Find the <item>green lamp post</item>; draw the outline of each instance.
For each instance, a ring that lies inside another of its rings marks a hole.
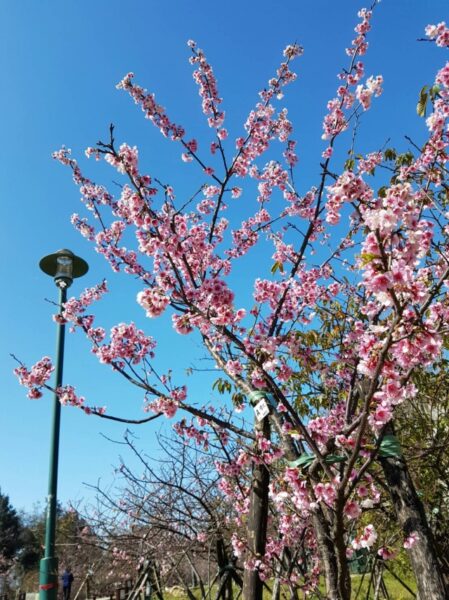
[[[48,492],[46,514],[45,550],[44,557],[40,563],[39,592],[39,600],[56,600],[58,583],[58,563],[55,551],[58,463],[59,448],[60,414],[61,406],[57,395],[54,394],[53,419],[51,439]],[[59,300],[60,314],[67,299],[67,289],[72,283],[74,278],[82,277],[88,270],[88,265],[82,258],[75,256],[70,250],[64,249],[42,258],[39,265],[43,272],[53,277],[55,283],[59,290]],[[64,350],[65,326],[62,322],[57,327],[57,342],[56,347],[57,355],[55,369],[55,389],[62,385]]]

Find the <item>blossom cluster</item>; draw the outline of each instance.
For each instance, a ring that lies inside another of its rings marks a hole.
[[[434,25],[428,25],[425,29],[425,33],[430,39],[434,40],[437,45],[441,47],[449,47],[449,29],[444,21]]]
[[[349,203],[358,200],[366,202],[370,200],[372,196],[372,191],[366,184],[361,177],[350,171],[344,171],[333,185],[328,187],[328,198],[326,206],[327,211],[326,220],[330,224],[334,225],[338,223],[340,219],[340,211],[344,202]]]
[[[323,157],[328,159],[332,156],[333,140],[348,128],[349,119],[345,112],[353,107],[356,97],[365,111],[370,107],[372,96],[379,96],[382,92],[381,86],[383,81],[382,76],[368,78],[365,85],[359,83],[364,75],[364,64],[356,58],[364,55],[368,49],[367,34],[371,27],[370,22],[373,12],[363,8],[358,14],[361,21],[355,28],[356,36],[351,45],[346,51],[351,58],[350,68],[341,72],[338,77],[342,82],[337,91],[337,96],[329,101],[327,106],[328,112],[323,119],[323,132],[322,139],[330,141],[331,145],[323,152]]]
[[[196,41],[189,40],[188,45],[192,51],[193,55],[190,59],[191,64],[197,67],[193,74],[194,81],[199,85],[199,94],[202,100],[202,108],[203,112],[208,118],[208,126],[218,129],[222,127],[225,115],[224,112],[219,110],[218,107],[222,102],[222,98],[219,97],[216,78],[210,64],[207,60],[203,51],[197,47]],[[223,130],[217,132],[222,140],[226,135]]]
[[[128,92],[136,104],[141,106],[146,118],[150,120],[161,132],[165,137],[169,137],[173,140],[178,140],[182,138],[185,132],[182,127],[172,122],[167,115],[164,108],[156,103],[155,96],[143,88],[133,83],[134,73],[130,72],[117,84],[117,88]]]
[[[48,357],[44,357],[36,363],[29,369],[22,365],[14,370],[15,375],[18,377],[20,384],[29,389],[27,395],[29,399],[37,399],[41,397],[42,393],[41,389],[47,382],[49,380],[54,369],[51,359]]]
[[[150,359],[154,357],[154,350],[156,346],[154,339],[145,335],[143,331],[137,328],[134,323],[127,324],[122,323],[112,327],[110,334],[110,343],[101,345],[95,343],[92,349],[93,353],[96,354],[101,363],[110,364],[121,367],[125,366],[125,361],[129,361],[133,365],[137,365],[146,359]],[[88,336],[92,337],[91,333],[88,329]],[[97,337],[93,340],[97,343]]]

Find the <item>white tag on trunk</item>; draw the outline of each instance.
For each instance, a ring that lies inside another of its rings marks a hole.
[[[267,403],[265,399],[261,399],[254,407],[254,410],[257,421],[261,421],[266,417],[269,415],[269,408]]]

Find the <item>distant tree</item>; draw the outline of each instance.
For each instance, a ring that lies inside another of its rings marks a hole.
[[[21,550],[18,557],[18,561],[23,570],[27,572],[36,568],[38,564],[41,554],[41,546],[38,539],[32,529],[23,524],[20,535]]]
[[[14,559],[21,548],[22,544],[21,535],[21,526],[20,519],[16,511],[11,504],[8,496],[4,494],[0,491],[0,576],[6,574],[11,567]]]
[[[214,463],[228,464],[228,459],[236,450],[233,441],[224,451],[217,435],[218,442],[208,439],[208,451],[196,446],[197,440],[163,436],[158,437],[160,456],[156,459],[146,456],[136,445],[128,431],[124,439],[124,444],[138,460],[138,466],[144,470],[140,474],[122,461],[117,470],[120,474],[119,484],[113,490],[94,487],[97,492],[97,504],[93,513],[87,520],[93,524],[97,538],[110,554],[115,580],[129,578],[129,573],[136,570],[136,564],[141,574],[145,564],[149,566],[148,578],[161,599],[165,586],[180,585],[189,597],[193,596],[193,587],[199,587],[200,598],[207,598],[211,584],[217,585],[217,596],[230,599],[233,594],[232,581],[241,588],[242,580],[232,546],[233,521],[236,516],[236,508],[230,505],[220,485],[221,476],[214,467]],[[242,503],[247,496],[246,483],[242,487]],[[95,586],[101,585],[100,579],[96,576]]]
[[[92,567],[97,564],[101,556],[101,551],[90,533],[90,526],[79,514],[75,508],[58,504],[57,509],[56,540],[57,553],[61,570],[69,565],[75,576],[75,591],[78,586],[84,585]],[[39,578],[38,567],[44,546],[45,532],[45,513],[41,506],[37,505],[33,511],[19,515],[22,526],[20,536],[21,548],[17,556],[15,577],[24,591],[37,591]]]

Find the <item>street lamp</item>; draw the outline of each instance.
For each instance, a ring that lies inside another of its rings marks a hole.
[[[55,392],[53,406],[53,422],[51,440],[48,491],[46,514],[45,548],[44,557],[40,563],[39,594],[39,600],[57,600],[58,572],[58,563],[55,551],[58,463],[59,445],[60,419],[61,404]],[[75,256],[70,250],[64,249],[41,259],[39,266],[43,272],[53,277],[56,285],[59,290],[59,299],[60,315],[67,298],[67,289],[72,283],[74,278],[82,277],[88,270],[88,265],[82,258]],[[56,349],[57,355],[55,369],[55,390],[62,385],[64,350],[65,326],[63,322],[57,324],[57,340]]]

